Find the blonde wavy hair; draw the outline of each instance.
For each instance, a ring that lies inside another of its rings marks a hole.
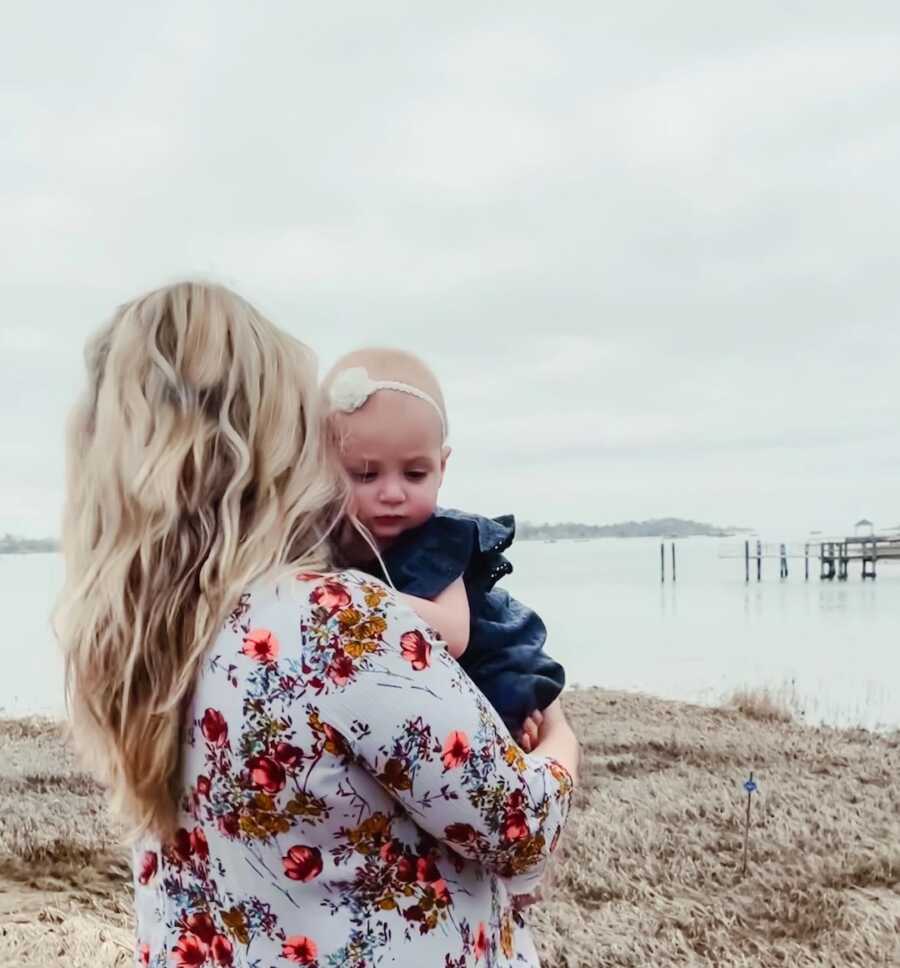
[[[88,389],[71,415],[67,438],[67,499],[62,536],[67,579],[53,619],[65,656],[66,691],[71,729],[77,744],[111,790],[114,810],[125,820],[132,838],[150,830],[165,838],[174,833],[178,807],[182,715],[203,653],[248,584],[261,576],[291,566],[314,571],[327,568],[327,536],[346,503],[346,488],[324,444],[319,415],[315,357],[305,346],[279,330],[236,294],[217,285],[186,282],[157,290],[122,307],[86,347]]]

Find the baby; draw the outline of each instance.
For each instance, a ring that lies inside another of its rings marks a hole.
[[[347,354],[331,369],[323,388],[342,463],[352,481],[352,511],[371,536],[389,575],[385,575],[369,544],[353,528],[345,528],[339,548],[348,563],[390,580],[407,602],[444,640],[448,649],[495,708],[526,751],[534,746],[542,711],[559,696],[564,684],[564,669],[543,651],[547,630],[539,617],[495,585],[513,567],[503,555],[514,538],[514,521],[511,515],[492,519],[437,507],[437,499],[451,449],[447,446],[447,416],[441,388],[431,370],[418,358],[403,351],[371,348]]]

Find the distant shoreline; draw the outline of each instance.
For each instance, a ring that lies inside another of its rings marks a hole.
[[[605,538],[655,537],[665,539],[674,539],[690,537],[733,537],[738,534],[753,532],[752,528],[733,526],[722,527],[688,519],[672,518],[661,518],[641,521],[628,521],[605,525],[595,525],[575,522],[553,523],[537,523],[523,521],[517,525],[517,539],[522,541],[589,540]],[[0,537],[0,555],[55,553],[60,551],[60,542],[53,538],[30,539],[10,534]]]
[[[667,539],[704,536],[724,538],[751,532],[751,528],[733,526],[721,527],[688,519],[672,518],[663,518],[641,521],[629,521],[606,525],[592,525],[580,523],[536,524],[524,520],[517,528],[518,540],[586,540],[610,538],[653,537]]]

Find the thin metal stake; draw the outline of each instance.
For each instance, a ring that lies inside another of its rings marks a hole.
[[[746,876],[747,869],[749,830],[752,794],[757,790],[757,785],[753,779],[753,772],[751,771],[749,775],[749,779],[743,784],[744,788],[747,792],[747,801],[745,823],[745,832],[743,854],[742,877]]]

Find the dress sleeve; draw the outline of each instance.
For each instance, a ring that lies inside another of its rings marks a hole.
[[[491,707],[414,612],[403,606],[385,586],[359,573],[347,572],[312,590],[313,615],[305,629],[304,662],[325,686],[319,701],[322,719],[342,735],[359,761],[406,810],[421,828],[463,855],[504,877],[539,877],[566,821],[574,788],[570,774],[556,760],[523,753]]]

